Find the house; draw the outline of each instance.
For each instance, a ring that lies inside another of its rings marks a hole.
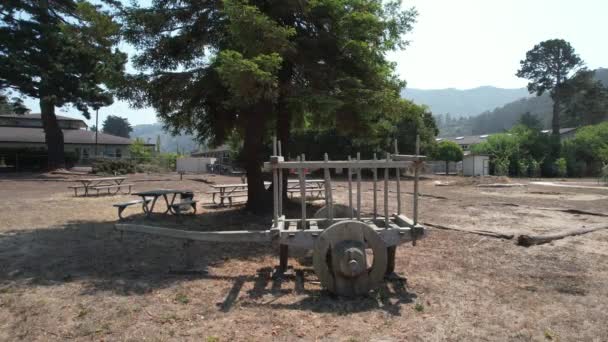
[[[83,120],[62,116],[57,116],[58,123],[62,130],[64,137],[64,148],[65,152],[75,156],[77,162],[86,162],[97,153],[97,157],[129,158],[129,146],[133,143],[131,139],[99,132],[96,140],[96,132],[88,130],[88,126]],[[17,158],[13,156],[16,152],[23,154],[35,155],[40,157],[46,154],[46,146],[42,120],[40,114],[15,115],[11,114],[0,114],[0,153],[10,158]],[[155,144],[145,144],[148,148],[153,149]]]
[[[490,159],[488,155],[470,153],[463,158],[462,165],[462,174],[465,176],[485,176],[489,175],[489,163]]]
[[[461,147],[463,151],[468,152],[473,145],[480,143],[486,140],[489,135],[489,134],[469,136],[450,137],[438,138],[434,139],[438,142],[444,141],[452,141],[456,143]]]
[[[232,160],[230,156],[230,147],[226,144],[213,148],[206,148],[201,151],[193,152],[191,153],[191,157],[200,157],[211,158],[215,160],[209,171],[212,172],[219,171],[220,173],[229,171],[229,169],[232,169]],[[214,169],[217,168],[217,170]]]
[[[486,140],[492,134],[484,134],[480,135],[463,136],[455,137],[442,137],[434,139],[438,142],[446,140],[447,141],[452,141],[458,144],[467,155],[470,150],[472,145],[478,144]],[[560,131],[560,142],[571,138],[575,135],[577,128],[561,128]],[[552,130],[542,130],[541,132],[545,134],[550,134]]]

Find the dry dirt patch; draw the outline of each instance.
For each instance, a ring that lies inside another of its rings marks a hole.
[[[369,296],[353,300],[332,297],[322,290],[310,268],[291,260],[294,274],[279,282],[269,275],[278,261],[273,246],[245,244],[235,246],[196,242],[191,257],[193,272],[184,272],[185,253],[181,241],[139,234],[120,235],[112,229],[117,216],[112,204],[132,197],[73,198],[64,181],[1,180],[0,203],[4,209],[0,223],[0,340],[46,341],[67,339],[80,340],[253,340],[429,341],[438,340],[547,340],[548,336],[559,340],[608,341],[606,325],[608,308],[608,266],[606,262],[608,232],[596,232],[526,249],[505,241],[458,232],[434,230],[414,248],[406,244],[397,250],[397,271],[408,279],[404,282],[389,282]],[[568,226],[589,224],[602,218],[532,209],[536,207],[571,207],[594,212],[606,207],[606,199],[563,202],[556,198],[514,197],[514,201],[527,207],[510,207],[493,203],[506,201],[504,196],[486,195],[473,184],[438,188],[429,180],[422,183],[421,212],[421,220],[456,226],[518,232],[548,231]],[[185,217],[181,224],[171,217],[155,219],[154,224],[204,230],[231,229],[266,229],[271,217],[255,217],[241,211],[205,206],[196,217]],[[166,188],[193,189],[197,198],[207,199],[208,184],[190,179],[180,182],[177,175],[163,175],[163,181],[153,181],[155,176],[137,175],[137,189]],[[372,209],[372,191],[362,191],[364,212]],[[340,202],[347,203],[345,182],[336,181]],[[409,215],[412,195],[403,194],[403,210]],[[126,212],[136,222],[146,222],[137,209]],[[590,190],[577,190],[569,193],[598,195]],[[411,182],[403,182],[402,187],[411,192]],[[217,177],[214,181],[235,182],[229,178]],[[398,210],[392,198],[390,211]],[[372,189],[368,181],[362,188]]]

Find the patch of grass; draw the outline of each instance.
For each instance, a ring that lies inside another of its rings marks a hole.
[[[206,338],[206,342],[218,342],[221,340],[218,337],[214,336],[209,336]]]
[[[84,317],[91,312],[91,309],[88,308],[81,304],[78,305],[79,310],[76,316],[78,318],[82,318]]]
[[[189,303],[189,299],[186,295],[182,293],[178,293],[177,295],[176,293],[175,300],[179,303],[183,304],[187,304]]]
[[[557,334],[549,328],[547,328],[546,330],[545,328],[544,335],[545,339],[552,341],[559,341],[559,338]]]
[[[424,310],[424,305],[421,303],[416,303],[414,306],[414,310],[418,312],[423,312]]]

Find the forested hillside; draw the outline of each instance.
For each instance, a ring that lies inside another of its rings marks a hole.
[[[493,110],[484,112],[478,115],[466,118],[458,118],[453,116],[439,115],[435,113],[441,136],[468,135],[502,132],[513,127],[521,115],[528,112],[538,117],[546,129],[550,127],[552,108],[553,102],[547,93],[539,97],[535,96],[520,99],[506,104]],[[602,68],[596,70],[594,77],[608,87],[608,69]]]
[[[525,88],[511,89],[498,88],[490,86],[485,86],[476,88],[463,90],[450,88],[446,89],[427,90],[421,89],[407,88],[401,92],[401,96],[411,100],[418,104],[424,105],[428,106],[435,115],[443,115],[448,114],[454,118],[467,117],[478,114],[485,111],[493,109],[515,100],[529,96],[528,92]]]
[[[198,149],[198,144],[191,135],[186,135],[174,136],[164,131],[162,126],[159,122],[154,124],[133,125],[133,131],[131,134],[131,138],[142,138],[145,142],[156,143],[158,137],[160,136],[160,146],[161,152],[177,152],[189,154],[190,152]]]

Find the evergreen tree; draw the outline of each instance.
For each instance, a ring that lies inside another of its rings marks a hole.
[[[406,46],[403,34],[410,30],[416,14],[414,10],[400,11],[399,2],[348,0],[293,1],[278,0],[264,1],[227,0],[222,1],[167,0],[155,2],[148,8],[131,8],[127,17],[127,38],[142,52],[135,58],[135,66],[142,70],[125,94],[141,105],[151,105],[156,109],[161,120],[175,132],[185,131],[198,133],[199,140],[219,144],[235,131],[243,137],[245,166],[248,180],[248,208],[258,211],[266,208],[260,165],[265,158],[263,146],[274,133],[282,141],[285,153],[289,151],[289,135],[293,127],[336,127],[344,134],[360,134],[371,131],[382,118],[400,116],[405,106],[399,96],[399,91],[405,84],[394,76],[394,64],[386,61],[385,52]]]
[[[120,116],[109,115],[104,121],[102,127],[102,132],[122,137],[129,138],[130,133],[134,130],[126,118],[118,117]]]
[[[574,49],[567,41],[560,39],[552,39],[540,43],[534,46],[534,48],[526,53],[526,58],[520,62],[521,67],[516,74],[519,77],[529,79],[528,87],[529,93],[535,93],[538,97],[547,91],[553,100],[552,133],[555,137],[559,137],[560,123],[561,101],[563,97],[563,91],[564,85],[584,64],[581,58],[576,54]]]
[[[88,107],[97,108],[112,103],[112,95],[109,90],[114,87],[122,74],[126,59],[126,55],[113,48],[118,43],[120,27],[112,20],[111,13],[101,5],[96,5],[84,0],[22,0],[20,1],[0,1],[0,89],[10,89],[39,100],[48,154],[48,164],[51,169],[65,166],[63,134],[58,124],[54,108],[71,104],[81,111],[85,117],[89,118]]]

